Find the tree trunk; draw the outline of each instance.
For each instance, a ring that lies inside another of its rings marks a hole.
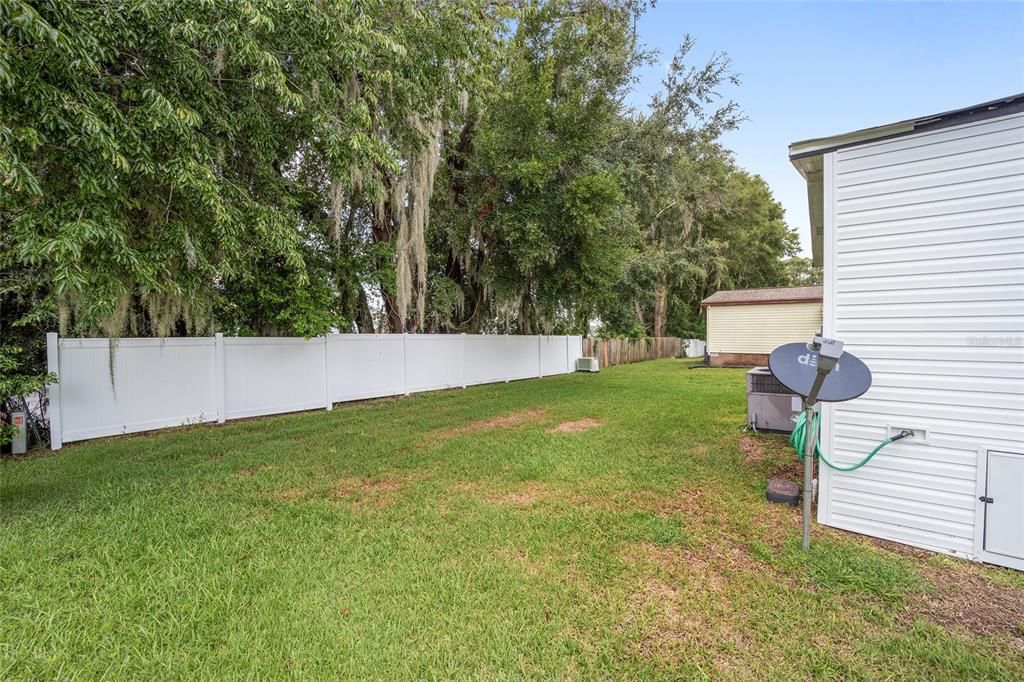
[[[380,289],[383,299],[390,333],[402,333],[406,331],[404,323],[401,316],[398,311],[396,302],[394,297],[382,283]]]
[[[379,287],[383,301],[389,329],[387,331],[394,333],[400,333],[405,331],[404,322],[398,312],[395,297],[391,292],[388,283],[380,282]],[[375,211],[371,211],[371,230],[374,243],[385,243],[391,241],[393,234],[393,224],[386,204],[382,215],[378,215]],[[385,174],[384,179],[385,191],[389,191],[390,179]],[[391,282],[390,287],[394,287],[397,282]]]
[[[357,303],[356,320],[357,328],[360,333],[369,334],[375,333],[373,319],[366,293],[364,288],[360,284],[359,291],[359,295]]]
[[[639,324],[642,327],[646,330],[647,326],[644,320],[643,312],[639,301],[640,300],[634,299],[633,304],[636,317]]]
[[[655,302],[653,332],[653,336],[658,337],[665,336],[665,331],[668,291],[668,285],[663,276],[655,290]]]
[[[463,173],[465,169],[467,156],[471,155],[476,117],[470,115],[459,133],[459,140],[453,152],[449,154],[446,160],[449,170],[451,197],[454,204],[460,208],[466,208],[465,193],[467,189]]]

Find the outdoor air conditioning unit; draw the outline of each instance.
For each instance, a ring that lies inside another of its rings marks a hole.
[[[802,410],[802,399],[784,387],[772,374],[768,367],[756,367],[747,372],[747,395],[748,411],[747,424],[756,431],[772,431],[786,433],[792,432],[795,418]]]
[[[597,357],[582,357],[577,359],[576,364],[576,371],[599,372],[599,365]]]

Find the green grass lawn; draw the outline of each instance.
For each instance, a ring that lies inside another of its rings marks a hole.
[[[1023,574],[874,543],[853,534],[817,527],[811,553],[799,549],[799,511],[763,501],[764,484],[772,473],[794,467],[783,438],[744,435],[744,371],[689,369],[686,360],[665,360],[578,374],[369,402],[323,411],[96,441],[2,464],[0,547],[0,679],[295,677],[508,679],[513,678],[1024,678],[1024,579]]]

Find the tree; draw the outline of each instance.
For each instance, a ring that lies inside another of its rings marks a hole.
[[[686,61],[694,41],[685,39],[648,111],[636,114],[623,104],[640,66],[652,60],[637,40],[635,24],[647,4],[638,0],[555,0],[521,4],[465,0],[430,3],[406,0],[382,3],[205,0],[67,3],[9,0],[0,5],[0,325],[6,342],[32,349],[38,370],[41,332],[57,323],[62,331],[110,336],[206,333],[216,328],[232,333],[312,336],[334,328],[365,331],[500,331],[583,330],[596,312],[610,329],[661,334],[699,325],[699,296],[722,285],[760,285],[789,277],[780,259],[795,252],[794,239],[764,182],[739,170],[718,140],[741,120],[737,106],[719,92],[736,81],[724,55],[694,69]]]
[[[800,286],[821,285],[823,281],[822,267],[813,265],[812,259],[797,256],[793,256],[781,262],[786,273],[789,285],[796,286]]]
[[[501,66],[493,89],[472,100],[462,125],[449,127],[431,224],[431,329],[504,330],[526,333],[584,325],[592,309],[593,294],[608,289],[616,280],[632,229],[632,209],[625,200],[620,161],[607,154],[608,140],[617,134],[625,94],[632,81],[635,67],[646,59],[630,30],[640,8],[634,3],[554,2],[528,6],[518,17],[514,34],[501,51]]]
[[[324,237],[330,232],[340,245],[344,196],[356,194],[378,204],[405,201],[395,179],[411,173],[432,143],[425,134],[437,112],[452,108],[492,32],[492,15],[470,0],[424,5],[409,0],[373,5],[335,1],[306,3],[272,0],[263,3],[142,0],[130,3],[33,3],[13,0],[0,6],[0,181],[0,268],[9,284],[5,296],[40,295],[39,307],[57,313],[62,328],[109,335],[189,333],[211,328],[218,310],[227,310],[237,327],[254,331],[272,317],[274,332],[310,334],[352,320],[352,272],[330,258]],[[399,247],[399,275],[409,255]],[[246,298],[257,306],[244,311]]]
[[[619,292],[634,292],[631,301],[613,301],[603,306],[603,317],[626,318],[622,310],[632,308],[634,314],[628,326],[639,324],[657,337],[665,334],[673,291],[702,289],[708,281],[716,283],[722,278],[724,244],[705,234],[708,217],[721,208],[730,165],[717,140],[723,132],[736,126],[742,118],[734,101],[723,101],[719,92],[723,86],[736,83],[726,56],[716,55],[700,68],[687,66],[686,59],[694,43],[688,36],[674,56],[660,91],[652,98],[648,113],[622,121],[624,133],[618,155],[629,160],[626,171],[631,202],[635,205],[638,224],[637,252],[624,273]]]
[[[704,64],[693,68],[686,63],[695,42],[687,36],[671,63],[661,91],[654,96],[647,112],[623,122],[627,133],[617,154],[628,160],[627,179],[640,230],[636,248],[613,294],[600,305],[600,316],[608,329],[631,335],[638,326],[651,335],[703,336],[703,324],[699,303],[705,296],[721,288],[776,286],[789,282],[781,259],[797,252],[797,235],[785,223],[783,211],[763,180],[740,169],[719,142],[721,135],[743,122],[737,104],[721,95],[725,87],[738,84],[726,55],[714,55]]]

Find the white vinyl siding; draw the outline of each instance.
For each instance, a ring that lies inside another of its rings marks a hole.
[[[862,398],[827,408],[824,442],[835,462],[845,465],[859,460],[887,435],[887,428],[927,428],[927,443],[899,442],[888,447],[867,466],[851,473],[822,470],[818,520],[825,524],[940,551],[977,557],[976,496],[979,449],[1024,452],[1024,114],[1017,114],[850,147],[825,156],[825,207],[826,333],[845,341],[847,349],[863,359],[873,371],[873,387]]]
[[[820,331],[822,318],[822,304],[818,302],[800,303],[711,305],[707,308],[708,319],[707,323],[708,353],[769,354],[776,347],[786,343],[809,340]]]

